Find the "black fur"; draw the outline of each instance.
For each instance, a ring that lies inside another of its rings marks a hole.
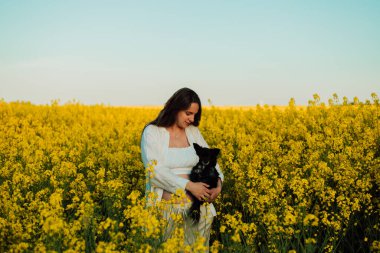
[[[209,189],[217,187],[219,174],[215,167],[217,162],[217,157],[220,151],[220,149],[215,148],[211,149],[199,146],[197,143],[193,143],[196,152],[199,157],[199,162],[193,167],[189,178],[193,182],[203,182],[209,185]],[[193,202],[189,212],[190,217],[196,222],[198,223],[200,219],[200,206],[205,202],[197,200],[193,195]]]

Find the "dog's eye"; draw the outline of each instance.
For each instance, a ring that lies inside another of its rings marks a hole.
[[[205,165],[208,165],[209,163],[209,161],[203,161],[204,166]]]

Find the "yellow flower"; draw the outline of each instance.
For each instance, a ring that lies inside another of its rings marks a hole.
[[[220,249],[221,251],[223,248],[223,244],[222,244],[217,240],[215,240],[211,246],[210,248],[210,252],[213,253],[218,253]]]
[[[305,238],[305,243],[308,244],[315,244],[316,242],[317,241],[313,238],[307,238],[306,240]]]
[[[153,159],[145,171],[141,160],[140,139],[142,130],[146,123],[157,116],[162,108],[114,107],[101,105],[85,106],[74,101],[61,106],[57,100],[50,105],[39,106],[26,102],[6,102],[0,98],[0,197],[2,216],[0,220],[0,251],[20,252],[25,251],[49,252],[59,249],[69,252],[82,252],[86,249],[101,252],[176,252],[179,248],[184,252],[204,251],[204,242],[201,238],[193,245],[184,245],[184,232],[181,228],[183,219],[180,215],[171,215],[178,226],[171,238],[163,243],[163,235],[170,215],[163,216],[165,209],[176,200],[183,206],[184,191],[174,194],[171,202],[159,201],[156,192],[146,192],[150,202],[146,203],[143,190],[147,180],[154,176],[157,160]],[[239,251],[241,241],[252,250],[264,246],[271,252],[280,252],[279,240],[292,246],[295,237],[307,238],[304,243],[316,246],[316,238],[326,242],[323,251],[332,252],[350,224],[358,224],[367,217],[378,216],[380,206],[371,189],[380,182],[377,156],[379,116],[379,102],[377,94],[371,94],[372,101],[361,102],[356,96],[352,101],[344,96],[342,103],[335,93],[326,106],[316,93],[310,102],[310,106],[298,106],[291,100],[288,106],[264,106],[234,108],[204,107],[199,129],[210,147],[215,147],[223,150],[217,161],[225,175],[222,194],[215,201],[220,226],[219,230],[212,231],[212,238],[221,238],[226,245],[216,240],[209,250]],[[380,251],[380,241],[357,237],[355,244],[371,247],[372,252]],[[378,224],[368,227],[368,234],[379,234]],[[332,232],[327,237],[321,232],[326,229]],[[311,211],[301,218],[306,209]],[[299,249],[305,245],[293,245]]]
[[[311,226],[318,226],[318,222],[319,220],[315,215],[311,214],[307,214],[304,219],[303,222],[304,226],[309,226],[307,225],[311,224]]]

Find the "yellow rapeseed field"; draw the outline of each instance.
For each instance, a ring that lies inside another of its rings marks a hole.
[[[204,107],[200,128],[209,145],[222,149],[218,162],[225,175],[222,194],[215,203],[218,215],[214,222],[210,243],[212,252],[380,252],[379,202],[380,168],[380,109],[378,95],[372,94],[371,101],[360,102],[356,97],[351,104],[345,97],[341,102],[335,94],[327,105],[320,102],[317,94],[305,107],[296,107],[293,99],[284,107],[268,106],[219,108],[214,106]],[[0,104],[0,252],[175,252],[180,249],[184,252],[204,252],[203,237],[192,246],[183,246],[183,231],[179,225],[169,240],[163,242],[162,235],[166,225],[161,213],[165,203],[156,207],[146,207],[144,194],[146,173],[140,158],[140,136],[144,125],[155,118],[161,107],[114,107],[101,105],[87,106],[76,103],[61,105],[55,102],[49,105],[39,106],[24,102],[6,102],[2,100]],[[154,162],[148,170],[154,171]],[[174,214],[173,219],[180,221]]]

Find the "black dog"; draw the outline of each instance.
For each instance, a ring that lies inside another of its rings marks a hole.
[[[203,182],[209,185],[209,189],[217,187],[219,174],[215,167],[217,162],[217,157],[220,151],[220,149],[215,148],[211,149],[202,147],[197,144],[198,143],[193,143],[196,152],[199,157],[199,162],[193,167],[189,178],[193,182]],[[200,206],[205,202],[199,200],[193,196],[193,200],[194,200],[190,209],[189,214],[193,221],[198,223],[200,219]]]

